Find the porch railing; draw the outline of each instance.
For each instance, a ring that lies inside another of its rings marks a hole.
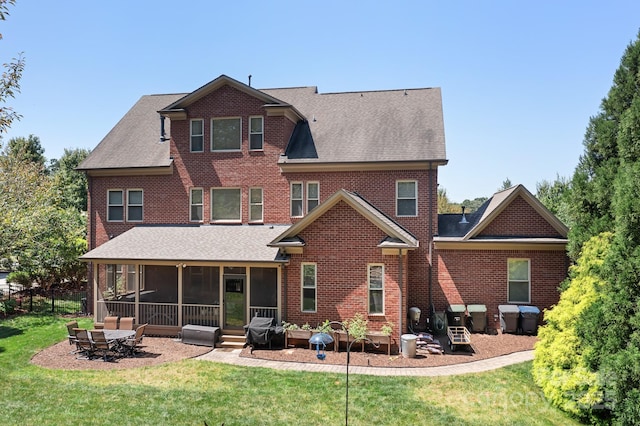
[[[178,305],[171,303],[152,303],[140,302],[139,307],[140,319],[137,321],[142,324],[147,323],[151,325],[174,326],[178,326]]]
[[[151,325],[174,326],[179,326],[178,321],[178,305],[171,303],[157,303],[139,302],[139,311],[140,317],[136,322],[142,324],[147,323]],[[219,326],[220,310],[220,305],[210,305],[182,304],[182,325],[190,324],[194,325],[211,326]],[[97,321],[102,322],[106,316],[113,315],[124,317],[135,317],[135,303],[133,302],[98,300]]]
[[[274,318],[278,323],[280,320],[278,316],[278,311],[277,307],[270,307],[250,306],[250,318],[253,318],[255,316],[269,318]]]
[[[194,325],[219,327],[220,309],[219,305],[197,305],[193,304],[185,305],[183,304],[182,310],[183,314],[182,320],[184,325],[189,324]]]

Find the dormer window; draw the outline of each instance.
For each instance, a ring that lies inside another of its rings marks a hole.
[[[241,118],[215,118],[211,120],[211,151],[237,151],[241,150]]]
[[[250,150],[262,150],[263,148],[264,131],[263,122],[263,116],[256,116],[254,117],[250,117],[249,121],[250,123],[249,134],[249,138]]]

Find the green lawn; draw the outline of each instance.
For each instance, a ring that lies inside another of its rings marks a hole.
[[[280,371],[258,368],[244,368],[203,361],[190,360],[148,368],[113,371],[65,371],[44,369],[30,364],[29,359],[37,351],[65,338],[67,319],[50,316],[26,316],[0,322],[0,425],[204,425],[258,425],[334,425],[345,424],[345,375]],[[548,405],[532,381],[529,362],[487,373],[439,378],[383,377],[350,375],[349,400],[349,423],[353,425],[421,424],[440,425],[559,425],[578,424]],[[90,327],[90,320],[80,319],[80,326]]]

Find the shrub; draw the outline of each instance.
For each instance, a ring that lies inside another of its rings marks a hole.
[[[561,294],[558,304],[545,312],[546,324],[539,329],[532,372],[535,381],[542,389],[547,399],[556,406],[582,419],[593,418],[595,407],[602,403],[603,389],[598,372],[593,370],[584,355],[588,347],[580,336],[579,323],[584,319],[583,315],[602,302],[601,286],[605,285],[602,278],[602,265],[611,245],[612,233],[604,233],[590,239],[584,246],[581,254],[576,264],[570,268],[570,274],[566,288]]]

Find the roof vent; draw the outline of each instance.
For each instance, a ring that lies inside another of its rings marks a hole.
[[[467,224],[469,223],[466,218],[465,213],[465,206],[461,206],[462,210],[462,217],[460,222],[458,223],[463,224]]]
[[[164,142],[170,139],[170,137],[167,137],[165,131],[165,117],[161,115],[160,118],[160,142]]]

